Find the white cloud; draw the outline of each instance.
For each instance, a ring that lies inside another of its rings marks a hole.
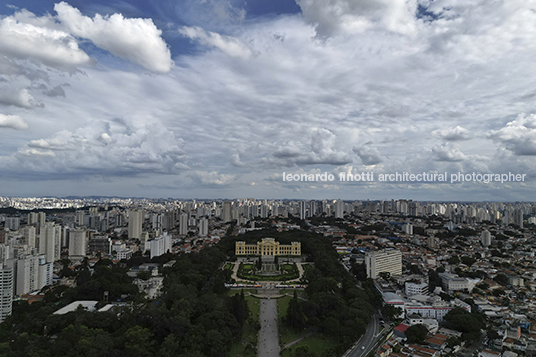
[[[352,162],[351,155],[341,150],[337,150],[337,136],[332,132],[324,128],[316,129],[309,133],[310,137],[309,148],[305,144],[303,150],[300,144],[294,141],[284,146],[279,146],[272,154],[272,158],[264,158],[260,161],[265,165],[271,166],[316,165],[344,165]]]
[[[57,19],[75,36],[91,40],[95,45],[110,52],[114,55],[138,64],[153,72],[169,72],[173,64],[169,49],[161,36],[162,31],[155,26],[152,19],[130,18],[125,18],[119,13],[104,17],[97,13],[93,19],[81,14],[79,10],[64,2],[55,4],[54,9],[57,13]]]
[[[44,21],[40,21],[34,16],[24,16],[20,20],[32,20],[33,23],[20,22],[15,16],[9,16],[0,20],[0,54],[21,59],[29,59],[46,65],[55,68],[72,72],[79,66],[92,64],[92,62],[88,55],[78,47],[76,39],[66,32],[44,26],[50,24],[50,19],[46,17]]]
[[[229,160],[232,165],[236,167],[244,167],[245,165],[241,160],[240,155],[236,153],[234,154],[232,154]]]
[[[449,141],[457,141],[468,140],[472,138],[470,131],[460,126],[457,126],[453,128],[446,128],[433,131],[432,134],[436,135],[442,139]]]
[[[3,157],[3,162],[12,163],[4,169],[18,171],[17,165],[30,174],[73,175],[105,175],[109,177],[128,175],[135,175],[148,172],[164,174],[169,174],[178,172],[186,168],[182,162],[185,156],[182,139],[176,137],[174,133],[163,127],[153,118],[140,119],[120,120],[93,123],[87,127],[83,127],[73,132],[66,130],[60,131],[48,138],[32,140],[20,148],[11,158]]]
[[[0,90],[0,104],[17,106],[24,108],[31,108],[37,106],[42,106],[42,104],[38,103],[26,88],[19,89],[14,91],[7,87],[2,87]]]
[[[0,114],[0,128],[9,128],[17,130],[21,130],[28,129],[28,125],[20,116],[14,115],[6,115]]]
[[[368,142],[362,146],[357,146],[352,149],[359,157],[364,165],[377,165],[383,161],[382,157],[377,148],[371,147],[372,143]]]
[[[435,156],[435,160],[439,161],[456,162],[463,161],[468,158],[461,152],[459,148],[452,146],[448,144],[441,144],[443,145],[436,146],[431,149],[432,154]]]
[[[489,137],[517,155],[526,156],[532,156],[536,155],[536,115],[532,114],[528,115],[524,114],[519,114],[516,119],[507,123],[506,126],[498,130],[493,130],[489,133]]]
[[[199,27],[182,27],[179,31],[181,34],[206,46],[217,48],[230,56],[245,59],[250,58],[252,54],[251,50],[237,39],[233,37],[221,35],[217,33],[206,31]]]
[[[210,171],[212,172],[204,171],[195,171],[191,173],[191,176],[194,180],[203,185],[212,185],[223,186],[228,185],[236,181],[236,175],[230,174],[221,174],[216,171]]]
[[[301,7],[304,17],[307,21],[315,26],[317,34],[322,37],[331,36],[342,32],[351,34],[363,32],[368,29],[374,26],[378,26],[394,32],[406,34],[411,34],[416,31],[415,16],[417,2],[414,0],[362,0],[358,1],[350,0],[334,0],[330,1],[320,0],[297,0],[297,4]]]

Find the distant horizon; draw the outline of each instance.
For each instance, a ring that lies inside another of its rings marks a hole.
[[[114,199],[149,200],[158,200],[191,201],[232,201],[244,199],[254,199],[258,201],[262,200],[275,201],[321,201],[325,200],[332,201],[341,200],[345,202],[359,201],[372,202],[410,200],[414,202],[447,203],[530,203],[536,203],[536,201],[483,201],[443,200],[420,200],[409,198],[396,198],[374,199],[348,199],[340,197],[330,198],[270,198],[248,197],[222,198],[188,198],[158,197],[114,196],[89,195],[87,196],[18,196],[4,196],[0,195],[0,198],[20,199],[37,198],[70,199],[74,200],[79,199]]]

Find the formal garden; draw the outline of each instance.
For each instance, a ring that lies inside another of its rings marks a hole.
[[[276,258],[270,262],[262,262],[259,258],[256,263],[239,263],[239,267],[237,273],[237,277],[241,279],[253,281],[286,281],[300,278],[299,270],[296,263],[285,263],[279,264]]]

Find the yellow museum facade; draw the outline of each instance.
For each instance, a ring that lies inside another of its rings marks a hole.
[[[289,245],[282,245],[273,238],[264,238],[255,244],[248,244],[244,241],[236,241],[235,254],[238,255],[268,255],[277,256],[281,255],[286,256],[301,256],[301,242],[293,242]]]

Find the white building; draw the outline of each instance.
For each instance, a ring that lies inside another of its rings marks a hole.
[[[185,213],[181,213],[179,217],[179,234],[182,235],[186,235],[188,232],[188,214]]]
[[[338,199],[335,203],[335,218],[343,218],[344,214],[344,202],[340,199]]]
[[[116,250],[117,254],[117,259],[122,260],[124,259],[127,260],[131,258],[132,258],[133,251],[130,249],[126,248],[123,248]]]
[[[15,293],[18,295],[22,294],[26,294],[30,292],[35,291],[39,289],[38,285],[39,281],[39,257],[30,255],[23,258],[17,259],[16,264],[16,285]]]
[[[232,217],[231,214],[231,201],[224,201],[223,204],[222,219],[224,223],[230,222]]]
[[[487,247],[491,245],[491,233],[487,230],[483,230],[481,233],[481,242],[482,246]]]
[[[162,255],[166,253],[171,250],[171,237],[166,232],[164,234],[155,239],[150,240],[146,241],[145,246],[145,250],[150,250],[150,256],[151,258]]]
[[[13,268],[9,268],[6,266],[0,266],[0,322],[4,320],[7,316],[11,315],[12,311],[12,306],[14,289],[14,283]]]
[[[11,231],[17,231],[19,230],[20,222],[20,218],[18,217],[7,217],[5,220],[5,228],[9,229]]]
[[[388,272],[391,276],[402,275],[402,255],[400,251],[395,249],[387,249],[382,251],[366,252],[365,258],[367,277],[374,279],[378,278],[379,274],[383,272]]]
[[[44,226],[41,227],[39,238],[39,254],[45,254],[47,263],[53,262],[60,259],[61,247],[61,227],[51,222],[47,222]]]
[[[199,220],[199,236],[202,237],[206,237],[208,234],[208,219],[204,217]]]
[[[418,295],[424,295],[428,293],[428,284],[427,284],[423,282],[419,283],[409,282],[405,282],[405,292],[407,296]]]
[[[23,236],[25,239],[27,245],[31,248],[36,248],[36,230],[34,226],[25,226],[22,230]]]
[[[457,276],[456,274],[446,273],[440,273],[438,274],[442,281],[442,286],[444,291],[451,293],[457,291],[466,291],[471,292],[476,284],[481,280],[479,279],[471,279]]]
[[[442,321],[444,316],[453,309],[457,307],[461,308],[471,313],[471,306],[468,304],[458,299],[455,299],[449,302],[444,301],[438,296],[428,297],[430,296],[416,295],[411,298],[411,301],[405,303],[404,307],[406,312],[406,316],[419,315],[424,318],[436,319],[438,321]]]
[[[409,235],[413,235],[413,224],[411,223],[404,223],[402,226],[402,231]]]
[[[87,245],[88,243],[86,231],[82,229],[78,229],[74,230],[71,230],[69,234],[69,246],[68,244],[69,252],[69,257],[85,257],[87,253]]]
[[[53,263],[47,263],[45,255],[28,255],[18,259],[14,263],[15,267],[14,276],[15,281],[14,285],[15,293],[19,295],[41,290],[45,286],[52,285],[53,269]]]
[[[128,239],[140,239],[142,232],[143,223],[144,219],[144,214],[143,210],[129,210],[128,223]]]

